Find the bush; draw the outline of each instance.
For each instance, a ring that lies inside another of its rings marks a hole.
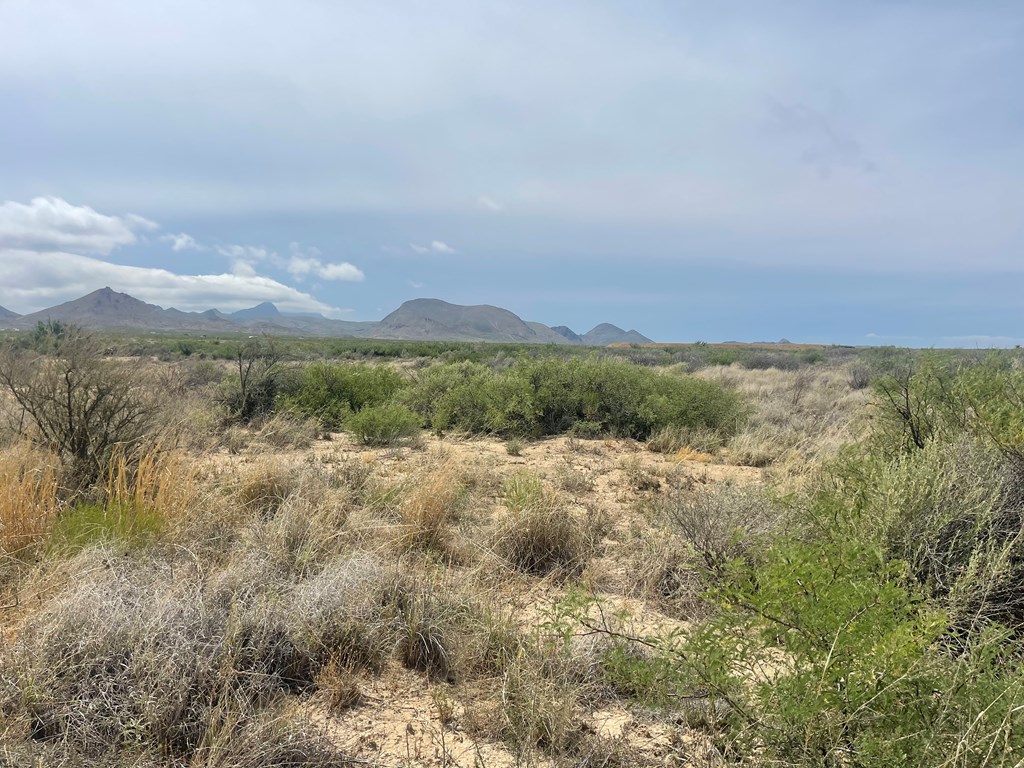
[[[266,338],[252,340],[238,347],[234,356],[236,376],[223,384],[219,399],[227,407],[233,418],[246,423],[271,416],[274,410],[282,375],[282,354],[272,341]]]
[[[435,365],[422,373],[403,397],[403,401],[426,419],[434,429],[496,434],[508,437],[553,435],[567,432],[590,436],[603,434],[644,439],[660,428],[672,425],[716,430],[726,433],[733,431],[744,416],[738,395],[713,382],[647,370],[622,361],[596,358],[585,360],[521,360],[499,374],[480,364]]]
[[[81,491],[92,485],[103,475],[117,450],[129,455],[140,446],[154,425],[155,407],[142,390],[142,377],[139,368],[104,360],[102,347],[95,338],[78,328],[60,325],[46,340],[49,355],[45,357],[10,346],[0,353],[0,386],[8,391],[23,414],[21,431],[26,437],[60,457],[63,464],[62,480],[70,491]]]
[[[756,748],[766,759],[791,764],[833,766],[971,765],[1012,764],[1010,756],[1024,747],[1021,731],[1024,687],[1018,664],[1002,657],[1005,635],[987,633],[951,656],[937,643],[946,630],[944,614],[905,586],[901,566],[886,559],[881,550],[845,538],[822,542],[776,541],[760,565],[737,567],[715,599],[727,608],[692,636],[684,653],[685,663],[715,699],[728,703],[731,742],[745,755]],[[1000,754],[991,752],[998,742]]]
[[[384,406],[366,407],[349,417],[345,426],[359,442],[371,446],[394,446],[407,439],[419,434],[420,420],[416,413],[401,405],[382,405]]]
[[[959,631],[977,631],[994,621],[1024,633],[1024,479],[1014,462],[1008,462],[995,448],[963,437],[953,444],[931,442],[923,449],[888,462],[868,454],[851,456],[835,469],[838,485],[823,495],[818,504],[844,508],[850,535],[881,543],[889,557],[905,562],[916,583],[948,612],[950,626]]]
[[[581,571],[592,548],[590,538],[583,526],[573,515],[561,508],[556,496],[545,488],[537,476],[524,472],[510,476],[505,485],[505,500],[510,512],[499,524],[495,532],[492,546],[496,553],[522,572],[540,576],[556,572],[564,576],[575,576]]]
[[[406,381],[393,369],[381,366],[357,365],[332,365],[324,363],[318,363],[303,368],[284,386],[280,401],[281,407],[309,418],[316,418],[325,429],[336,429],[342,426],[349,415],[366,407],[373,407],[386,404],[406,385]]]

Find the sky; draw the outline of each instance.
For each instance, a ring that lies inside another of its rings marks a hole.
[[[146,0],[0,0],[0,305],[23,314],[108,286],[167,308],[231,311],[270,300],[284,310],[355,320],[379,319],[409,298],[504,306],[522,317],[583,332],[602,321],[636,329],[659,341],[776,340],[820,343],[987,347],[1024,343],[1024,2],[925,0],[658,1],[326,0]]]

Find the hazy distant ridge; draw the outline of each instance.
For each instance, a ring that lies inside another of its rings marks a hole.
[[[285,335],[421,340],[446,340],[526,343],[607,345],[613,343],[650,342],[648,338],[633,330],[627,332],[609,324],[600,324],[582,337],[563,325],[553,329],[540,323],[525,321],[509,310],[488,305],[462,306],[435,299],[417,299],[406,302],[379,322],[362,322],[335,320],[312,314],[285,314],[269,301],[228,314],[213,309],[202,312],[185,312],[149,304],[107,287],[72,301],[22,316],[0,307],[0,321],[10,327],[29,329],[41,321],[58,320],[100,330],[226,333],[263,333]]]

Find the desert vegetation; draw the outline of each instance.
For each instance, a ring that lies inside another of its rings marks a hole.
[[[642,766],[646,765],[1013,766],[1024,748],[1024,580],[1024,376],[1020,356],[849,349],[631,348],[589,351],[492,345],[323,340],[98,338],[75,328],[55,325],[7,338],[0,362],[0,760],[9,765],[210,766]]]

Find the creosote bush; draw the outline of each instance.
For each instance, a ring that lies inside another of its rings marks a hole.
[[[584,438],[603,434],[644,439],[663,426],[702,427],[728,433],[736,429],[744,413],[738,396],[715,383],[675,374],[663,374],[619,361],[600,359],[547,360],[520,361],[499,373],[475,363],[437,364],[421,372],[402,396],[404,401],[427,420],[434,430],[497,434],[508,437],[555,435],[575,430]]]
[[[388,367],[353,364],[342,365],[338,364],[316,363],[294,372],[286,379],[280,399],[280,407],[309,418],[317,419],[325,429],[333,430],[342,427],[350,416],[366,407],[377,407],[389,403],[399,391],[407,385],[406,380],[395,371]]]
[[[0,351],[0,385],[16,402],[20,415],[19,423],[21,435],[60,457],[63,465],[62,482],[70,492],[84,491],[101,477],[117,450],[129,454],[138,449],[153,427],[154,406],[142,388],[143,379],[138,366],[104,360],[102,347],[95,337],[76,327],[57,324],[41,331],[47,352],[45,356],[12,344]]]
[[[385,447],[396,446],[417,436],[420,430],[420,418],[405,406],[392,404],[364,408],[347,419],[345,426],[359,442],[370,446]]]

